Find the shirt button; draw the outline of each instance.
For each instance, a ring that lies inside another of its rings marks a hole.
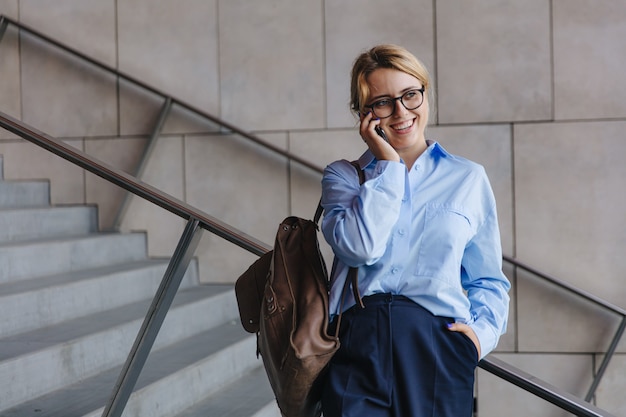
[[[400,229],[399,231],[398,229],[398,234],[402,236],[406,235],[405,234],[405,230],[404,229]]]
[[[392,271],[391,269],[392,274],[397,274],[399,271],[399,269],[394,267],[393,269],[392,267]]]

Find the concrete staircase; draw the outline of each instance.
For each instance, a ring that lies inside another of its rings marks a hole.
[[[0,417],[49,417],[100,416],[107,401],[169,261],[147,257],[145,234],[140,233],[122,234],[97,232],[97,211],[95,207],[83,206],[54,207],[49,205],[49,183],[45,181],[12,182],[2,180],[2,160],[0,156]],[[193,417],[200,416],[261,417],[280,416],[260,361],[256,356],[256,338],[241,329],[232,285],[199,285],[197,265],[191,264],[123,415],[142,417]]]

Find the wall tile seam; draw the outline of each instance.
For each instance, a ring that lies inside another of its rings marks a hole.
[[[215,24],[216,48],[216,55],[217,63],[216,67],[217,75],[217,103],[218,115],[221,119],[222,115],[222,73],[221,58],[222,54],[221,29],[220,6],[219,8],[220,0],[215,0],[215,17],[216,15]]]
[[[517,246],[518,238],[517,234],[516,197],[515,159],[515,126],[512,122],[510,125],[509,137],[510,159],[510,167],[511,201],[511,221],[512,247],[513,257],[517,259]],[[515,350],[519,350],[520,344],[519,326],[520,314],[518,298],[519,291],[518,286],[518,267],[513,268],[512,286],[514,302],[514,324],[515,328],[513,342]]]
[[[115,61],[115,67],[119,72],[119,23],[118,2],[119,1],[115,0],[113,5],[114,9],[114,25]],[[117,127],[117,131],[118,137],[122,133],[121,118],[122,120],[121,87],[120,89],[121,80],[118,78],[116,81],[116,87]]]
[[[439,57],[437,39],[438,39],[437,32],[437,0],[432,0],[433,26],[433,72],[434,76],[433,85],[434,115],[431,116],[434,118],[435,126],[439,125],[439,102],[436,98],[436,92],[439,91],[438,84],[439,75],[438,70],[439,67],[438,62]]]
[[[554,13],[553,9],[554,7],[553,0],[549,0],[549,38],[550,36],[549,44],[550,66],[550,85],[551,89],[550,93],[551,111],[551,116],[553,120],[556,118],[556,101],[555,97],[556,93],[555,82],[555,71],[554,48]]]
[[[322,84],[324,87],[322,90],[322,101],[324,104],[324,110],[322,113],[322,123],[327,129],[329,125],[328,110],[328,74],[326,42],[327,42],[326,31],[326,22],[327,18],[326,15],[325,0],[320,1],[321,7],[321,17],[322,15],[321,24],[321,35],[322,41],[321,45],[322,53],[322,68],[324,69],[322,72]]]

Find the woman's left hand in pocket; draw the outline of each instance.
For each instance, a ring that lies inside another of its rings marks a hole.
[[[450,331],[459,332],[465,334],[475,345],[478,353],[478,357],[480,360],[481,352],[480,343],[476,334],[472,328],[469,325],[461,323],[455,323],[457,322],[448,324],[448,328]]]

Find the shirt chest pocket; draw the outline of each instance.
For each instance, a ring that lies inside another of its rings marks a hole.
[[[460,278],[461,262],[465,248],[471,237],[472,227],[469,217],[465,214],[463,209],[456,206],[431,204],[426,207],[422,234],[419,239],[419,247],[416,274],[444,280],[453,283],[458,283]]]

